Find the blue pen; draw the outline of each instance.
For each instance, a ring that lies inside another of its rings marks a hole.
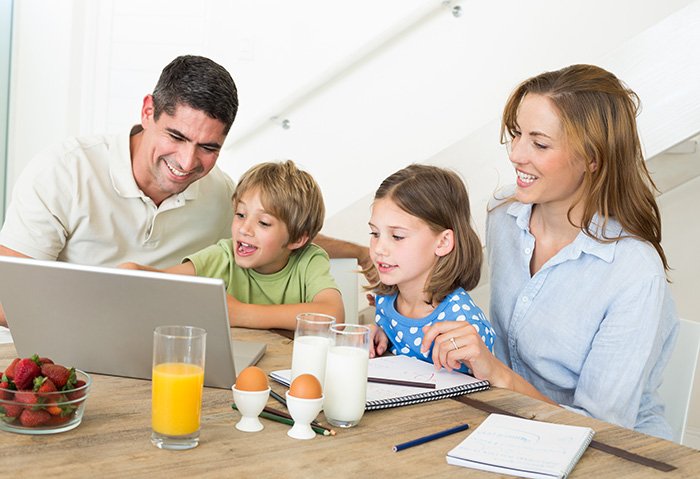
[[[396,452],[415,446],[456,433],[462,431],[467,430],[470,426],[467,424],[461,424],[457,426],[443,431],[442,431],[423,437],[419,438],[400,444],[393,446],[393,451]]]

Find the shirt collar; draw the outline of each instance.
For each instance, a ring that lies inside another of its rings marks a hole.
[[[130,141],[131,134],[127,132],[119,135],[114,143],[114,147],[110,149],[109,162],[110,175],[113,187],[116,193],[122,197],[127,198],[148,198],[141,190],[134,179],[131,162]],[[185,191],[173,196],[174,200],[181,196],[184,200],[192,200],[198,198],[199,188],[199,180],[188,186]]]
[[[603,222],[601,217],[596,213],[592,219],[590,225],[590,230],[597,238],[592,238],[582,231],[578,234],[575,240],[567,247],[571,259],[578,257],[582,253],[594,255],[609,263],[614,259],[614,255],[617,241],[607,242],[602,241],[605,237],[612,238],[623,236],[623,231],[619,222],[613,218],[609,218],[605,229],[603,229]],[[515,218],[517,226],[526,233],[530,234],[529,225],[533,204],[526,204],[518,202],[513,202],[508,208],[507,213]]]

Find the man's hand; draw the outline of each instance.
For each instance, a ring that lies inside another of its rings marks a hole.
[[[376,284],[379,279],[377,271],[371,259],[368,248],[357,244],[319,234],[312,241],[322,247],[328,254],[332,258],[354,258],[358,260],[358,265],[362,268],[362,272],[370,285]]]

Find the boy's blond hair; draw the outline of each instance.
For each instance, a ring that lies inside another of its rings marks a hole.
[[[289,160],[282,162],[265,162],[252,167],[242,175],[233,196],[234,209],[243,195],[251,190],[258,189],[261,199],[261,203],[267,212],[285,223],[289,236],[289,243],[293,243],[307,236],[308,240],[306,244],[312,240],[322,228],[325,215],[325,208],[321,190],[316,182],[310,174],[297,168],[293,161]]]

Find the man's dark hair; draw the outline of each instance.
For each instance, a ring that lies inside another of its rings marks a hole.
[[[202,111],[211,117],[224,123],[226,135],[235,119],[238,107],[237,89],[231,76],[225,68],[211,60],[202,56],[185,55],[176,58],[164,68],[153,92],[154,117],[157,121],[162,111],[173,116],[178,105],[184,104],[194,109]]]

